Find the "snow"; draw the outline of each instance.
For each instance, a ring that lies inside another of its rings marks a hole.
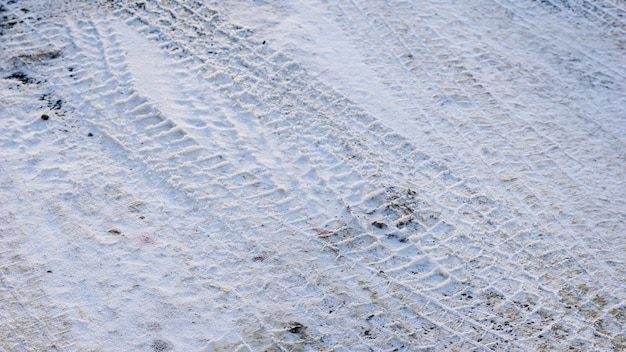
[[[625,186],[626,164],[624,32],[626,5],[617,1],[370,1],[352,0],[258,1],[102,1],[18,0],[0,6],[0,351],[260,351],[621,350],[626,348]]]

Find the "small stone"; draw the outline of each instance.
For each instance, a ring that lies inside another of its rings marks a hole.
[[[46,120],[50,119],[49,118],[49,115],[45,114],[42,114],[41,117],[41,119]]]
[[[94,135],[91,133],[92,132],[88,133],[88,135],[86,136],[91,137]]]
[[[296,322],[292,322],[288,328],[288,331],[295,334],[299,334],[303,332],[306,328],[305,326],[300,323]]]
[[[383,222],[379,221],[376,221],[372,222],[372,225],[380,229],[383,229],[389,227]]]

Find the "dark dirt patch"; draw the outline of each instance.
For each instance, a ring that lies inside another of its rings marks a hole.
[[[20,55],[17,57],[25,61],[34,62],[40,62],[55,59],[61,56],[62,52],[59,50],[43,50],[30,54],[26,54]]]
[[[173,350],[173,348],[172,344],[166,341],[160,339],[154,340],[151,346],[154,352],[164,352]]]
[[[20,71],[19,71],[3,78],[8,79],[12,79],[20,81],[23,84],[31,84],[36,82],[36,80],[31,77]]]
[[[61,99],[55,99],[49,94],[44,94],[39,97],[40,102],[41,101],[46,101],[47,103],[47,107],[51,110],[61,110],[63,105],[63,100]]]
[[[50,102],[49,105],[50,109],[55,110],[60,110],[62,107],[62,100],[59,99],[54,102],[55,103]]]
[[[394,239],[400,242],[400,243],[404,243],[408,242],[407,236],[398,234],[392,233],[391,234],[387,234],[386,237],[389,239]]]
[[[14,17],[2,16],[2,18],[0,18],[0,28],[5,29],[10,29],[14,27],[18,22],[16,18]]]

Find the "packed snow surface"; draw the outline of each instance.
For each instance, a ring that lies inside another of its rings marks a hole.
[[[234,1],[10,0],[0,2],[0,351],[625,351],[626,341],[626,3],[622,0],[244,0]]]

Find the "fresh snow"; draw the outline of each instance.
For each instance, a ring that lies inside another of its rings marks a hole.
[[[618,351],[626,349],[626,49],[626,3],[620,0],[452,0],[438,1],[338,0],[144,1],[11,0],[0,3],[0,351],[548,351]]]

